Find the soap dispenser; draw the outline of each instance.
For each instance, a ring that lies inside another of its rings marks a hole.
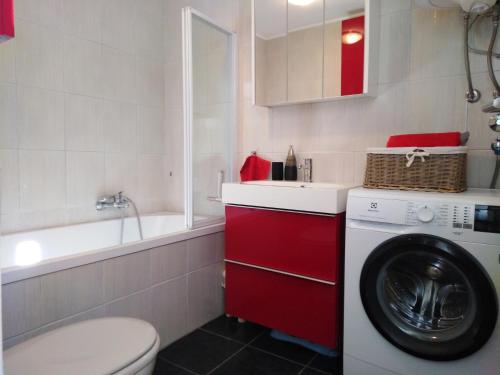
[[[296,159],[293,147],[293,145],[290,145],[285,165],[285,172],[284,174],[285,180],[292,181],[296,181],[297,179],[297,166]]]

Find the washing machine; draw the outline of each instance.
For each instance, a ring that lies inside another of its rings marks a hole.
[[[350,191],[347,207],[345,268],[344,336],[343,375],[418,375],[500,375],[500,326],[498,308],[500,285],[500,190],[473,189],[459,194],[392,191],[357,188]]]

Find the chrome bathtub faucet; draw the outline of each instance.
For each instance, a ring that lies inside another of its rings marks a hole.
[[[96,203],[96,210],[100,211],[101,210],[109,208],[124,209],[128,208],[130,205],[130,199],[123,195],[123,192],[120,192],[114,195],[104,196],[98,199]]]
[[[119,209],[121,214],[120,244],[123,244],[124,234],[124,224],[125,226],[124,217],[124,210],[131,206],[134,210],[137,221],[140,240],[144,239],[142,228],[141,220],[138,209],[133,200],[124,195],[122,191],[121,191],[116,194],[104,196],[98,199],[95,206],[97,211],[101,211],[105,209],[112,208]]]

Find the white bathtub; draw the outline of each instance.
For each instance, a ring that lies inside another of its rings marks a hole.
[[[161,213],[163,214],[147,215],[141,217],[144,240],[140,242],[137,221],[134,217],[126,218],[124,228],[124,242],[120,245],[121,219],[111,220],[25,232],[16,233],[5,235],[0,238],[2,283],[4,284],[103,260],[184,240],[221,231],[225,227],[223,222],[198,229],[189,230],[185,229],[184,216],[179,214]]]

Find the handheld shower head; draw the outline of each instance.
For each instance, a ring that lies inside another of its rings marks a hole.
[[[456,2],[459,2],[461,7],[465,12],[472,13],[483,13],[491,8],[495,4],[497,0],[459,0]]]
[[[426,7],[441,8],[441,9],[461,7],[465,12],[470,13],[483,13],[492,7],[498,0],[416,0],[417,5]]]

